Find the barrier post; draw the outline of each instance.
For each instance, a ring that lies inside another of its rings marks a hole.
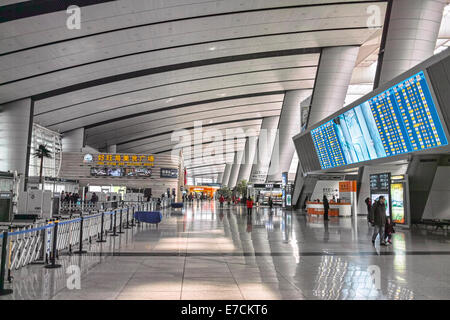
[[[79,240],[79,250],[72,253],[77,254],[83,254],[88,252],[84,250],[83,249],[83,233],[84,219],[81,215],[80,225]]]
[[[127,206],[127,211],[126,220],[126,224],[124,228],[125,229],[130,229],[129,222],[129,216],[130,208],[131,207]]]
[[[120,209],[119,218],[119,231],[116,233],[120,234],[123,234],[124,232],[122,230],[122,209]]]
[[[51,263],[46,265],[45,268],[52,269],[61,267],[61,265],[60,264],[56,264],[56,259],[57,243],[58,225],[58,221],[55,221],[54,223],[53,238],[52,253],[50,261]]]
[[[111,232],[111,231],[113,228],[113,220],[111,217],[110,222],[110,226],[108,231],[106,232]],[[114,210],[113,211],[114,213]]]
[[[130,225],[132,227],[134,227],[136,225],[135,222],[135,217],[134,219],[135,214],[134,216],[135,211],[135,207],[134,205],[132,211],[133,211],[132,220],[132,221]]]
[[[98,243],[102,242],[106,242],[107,241],[103,239],[104,229],[104,214],[106,213],[102,212],[101,221],[101,228],[100,237],[97,241]]]
[[[114,218],[113,233],[109,236],[118,236],[118,234],[116,232],[116,218],[117,212],[116,210],[112,211],[114,212]]]
[[[4,231],[3,234],[2,245],[0,267],[0,296],[7,295],[13,293],[13,289],[6,289],[4,288],[4,284],[6,265],[8,245],[8,231]]]

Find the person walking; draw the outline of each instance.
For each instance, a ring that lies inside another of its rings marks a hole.
[[[370,223],[370,215],[372,208],[372,202],[370,198],[368,196],[365,200],[365,201],[367,208],[367,221],[369,225]]]
[[[329,203],[327,198],[325,194],[323,197],[324,216],[324,221],[328,221],[330,219],[328,219]]]
[[[384,196],[380,196],[376,202],[374,203],[372,207],[370,221],[373,226],[374,224],[374,231],[372,237],[372,243],[375,244],[375,241],[378,235],[380,236],[380,245],[387,245],[385,241],[385,233],[386,217],[386,213],[385,200]]]
[[[251,197],[249,197],[246,202],[247,210],[247,214],[250,215],[251,215],[253,206],[253,201]]]
[[[219,199],[220,204],[220,208],[223,208],[223,204],[225,200],[223,195],[221,195]]]
[[[269,197],[268,202],[270,210],[270,214],[272,214],[273,202],[272,197]]]
[[[98,197],[94,191],[91,197],[91,201],[94,207],[95,205],[96,207],[96,203],[98,202]]]
[[[387,216],[386,218],[385,233],[385,240],[388,244],[392,244],[392,234],[395,233],[394,227],[395,223],[393,221],[391,216]]]

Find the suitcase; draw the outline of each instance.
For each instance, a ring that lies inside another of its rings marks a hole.
[[[153,224],[157,224],[161,222],[162,220],[162,216],[161,212],[157,211],[138,211],[134,213],[134,218],[139,221]]]
[[[173,208],[183,208],[183,204],[184,206],[183,202],[178,202],[180,203],[172,203],[171,206]]]

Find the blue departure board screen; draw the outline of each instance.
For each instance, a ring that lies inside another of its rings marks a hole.
[[[420,72],[318,127],[312,130],[311,133],[322,170],[330,168],[411,152],[447,145],[448,142],[429,89],[424,73]]]

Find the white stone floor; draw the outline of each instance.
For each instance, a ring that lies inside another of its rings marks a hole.
[[[162,223],[157,227],[145,224],[127,230],[119,237],[108,237],[107,243],[86,245],[89,253],[81,256],[61,254],[59,261],[64,267],[57,269],[46,269],[41,265],[31,265],[13,272],[13,283],[6,286],[14,290],[12,295],[4,296],[0,299],[155,299],[159,300],[200,299],[235,300],[254,299],[324,299],[450,299],[450,238],[444,232],[436,233],[420,229],[405,230],[398,227],[393,239],[393,245],[388,247],[373,246],[371,242],[372,228],[368,226],[365,218],[333,218],[325,225],[321,217],[309,217],[297,212],[284,211],[278,208],[270,215],[268,207],[255,208],[250,220],[246,214],[246,210],[241,206],[220,209],[216,202],[205,202],[198,204],[188,205],[181,215],[166,211]],[[66,269],[72,265],[79,266],[81,270],[80,289],[68,289]],[[375,282],[368,271],[369,266],[380,269],[380,278]]]

